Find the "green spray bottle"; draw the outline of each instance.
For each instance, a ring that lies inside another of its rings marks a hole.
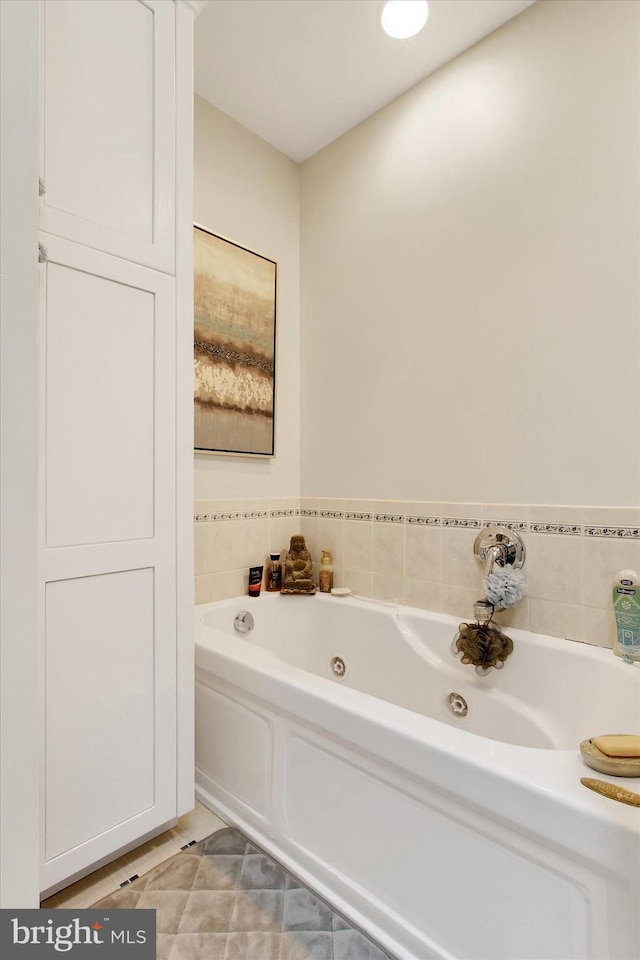
[[[640,660],[640,587],[638,574],[630,570],[623,570],[618,575],[613,590],[613,605],[616,622],[617,636],[613,651],[626,662],[631,663],[635,660]]]

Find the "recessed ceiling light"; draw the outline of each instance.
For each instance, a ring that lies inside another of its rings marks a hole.
[[[428,16],[428,5],[427,0],[387,0],[381,15],[381,25],[386,34],[393,38],[400,39],[407,39],[417,34],[425,26]]]

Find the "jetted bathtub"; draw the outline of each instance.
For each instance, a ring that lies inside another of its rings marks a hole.
[[[515,649],[503,667],[482,677],[451,654],[451,644],[459,621],[453,617],[352,598],[264,595],[258,599],[242,597],[196,607],[196,780],[199,800],[252,837],[306,883],[399,958],[468,958],[474,960],[633,960],[640,955],[640,810],[600,796],[579,784],[582,776],[609,779],[584,766],[577,747],[582,739],[606,733],[640,733],[640,664],[627,665],[606,650],[508,628]],[[235,631],[234,617],[249,610],[256,625],[243,637]],[[640,793],[640,779],[624,778],[616,782]]]

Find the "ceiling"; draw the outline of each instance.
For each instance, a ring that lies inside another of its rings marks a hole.
[[[408,40],[393,40],[384,34],[379,23],[384,0],[210,0],[197,17],[195,35],[195,89],[198,94],[297,162],[309,157],[532,4],[536,0],[429,0],[429,19],[422,33]]]

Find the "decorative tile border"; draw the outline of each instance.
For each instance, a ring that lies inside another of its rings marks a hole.
[[[470,518],[458,518],[444,517],[442,520],[442,525],[446,527],[472,528],[476,529],[482,527],[482,521]]]
[[[625,540],[640,540],[640,528],[607,526],[518,521],[512,520],[422,516],[393,513],[375,513],[366,511],[347,511],[294,506],[270,509],[236,510],[194,513],[194,523],[299,517],[400,524],[468,529],[478,529],[493,526],[503,526],[522,533],[549,534],[560,536],[579,536]]]
[[[522,532],[528,531],[529,527],[528,522],[524,521],[494,520],[484,520],[481,525],[485,528],[493,526],[503,526],[511,530]]]
[[[640,539],[640,528],[616,527],[592,526],[588,526],[584,528],[584,533],[586,537],[636,539]]]
[[[300,516],[300,511],[296,508],[289,508],[287,509],[240,511],[205,513],[200,513],[194,514],[194,522],[235,521],[245,519],[262,519]]]
[[[562,535],[581,536],[583,528],[579,525],[573,525],[546,523],[530,523],[530,533],[558,534]]]

